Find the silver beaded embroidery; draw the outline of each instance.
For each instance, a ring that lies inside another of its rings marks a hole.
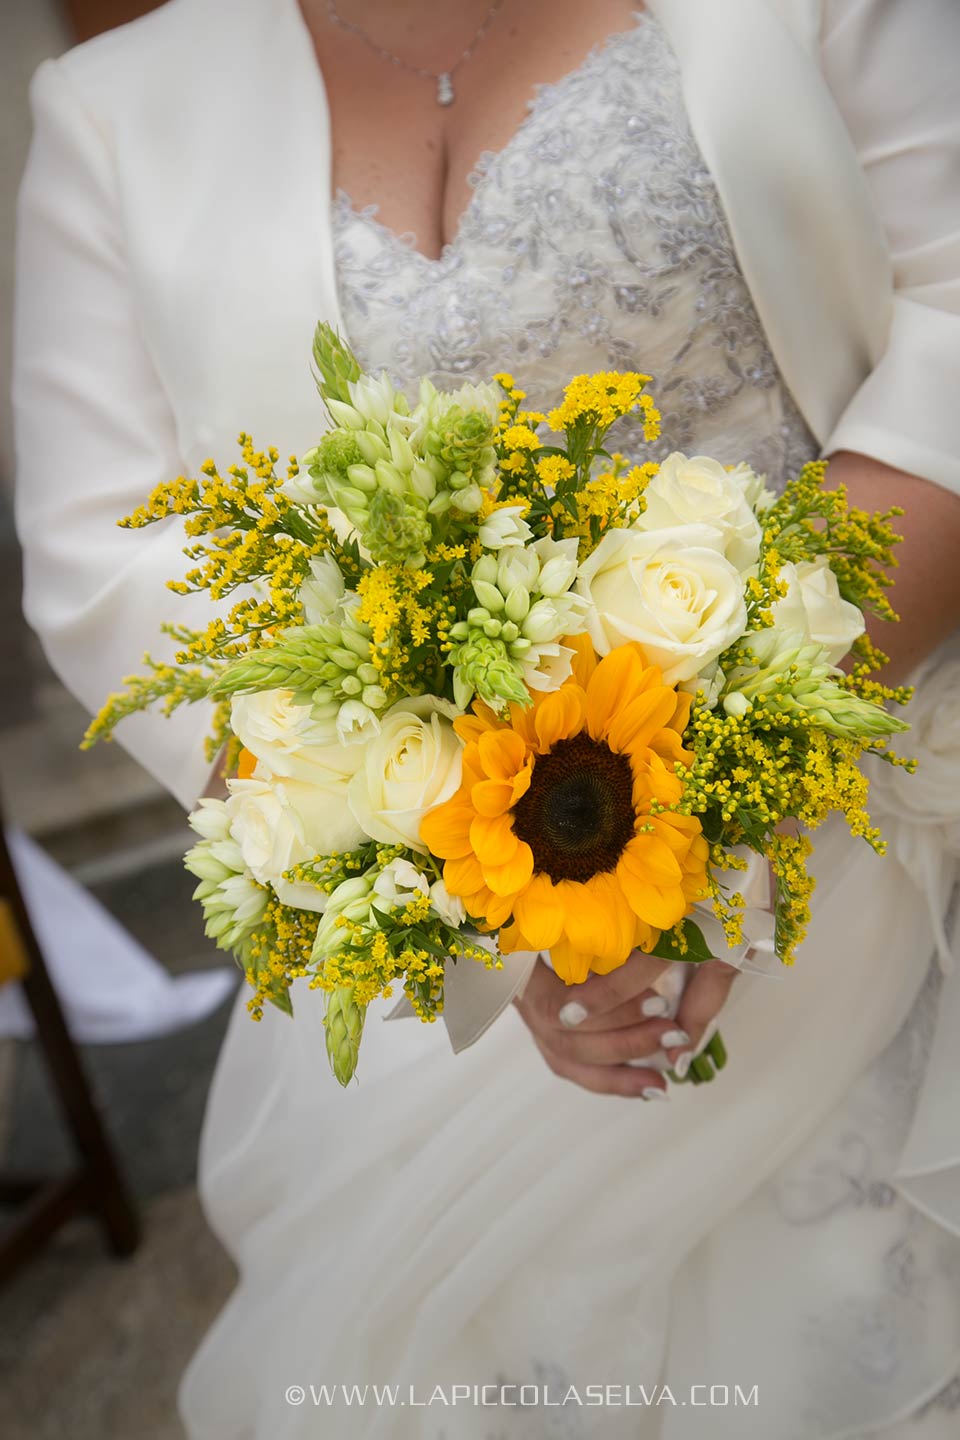
[[[333,208],[336,265],[345,332],[367,368],[384,369],[406,389],[423,373],[445,386],[509,369],[528,392],[528,405],[545,410],[555,403],[564,380],[577,372],[624,367],[649,372],[664,421],[662,442],[647,448],[637,428],[624,421],[615,443],[629,455],[659,458],[670,449],[701,450],[729,463],[746,458],[778,485],[816,452],[816,445],[778,371],[734,252],[715,186],[697,148],[685,113],[676,61],[659,24],[644,11],[631,30],[598,46],[580,67],[556,84],[539,87],[525,120],[502,151],[483,154],[471,179],[473,192],[455,239],[436,260],[420,254],[413,235],[399,236],[379,222],[375,205],[358,212],[341,190]]]

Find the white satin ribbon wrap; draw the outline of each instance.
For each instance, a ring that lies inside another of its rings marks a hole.
[[[501,957],[502,969],[489,969],[478,961],[463,959],[447,966],[444,982],[444,1004],[443,1019],[453,1052],[459,1053],[477,1041],[515,998],[522,993],[538,959],[537,951],[520,951]],[[412,1017],[415,1013],[405,995],[385,1017],[386,1021]],[[496,953],[495,942],[485,937],[478,937],[478,943],[492,954]]]

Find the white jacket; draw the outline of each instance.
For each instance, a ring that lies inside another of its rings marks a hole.
[[[240,424],[262,442],[298,452],[315,442],[319,413],[306,358],[316,319],[338,320],[330,221],[330,125],[322,81],[296,0],[172,0],[160,10],[41,66],[31,89],[36,131],[20,201],[14,395],[27,612],[60,676],[93,710],[153,643],[161,619],[199,620],[206,598],[164,601],[164,581],[183,571],[176,523],[132,533],[114,527],[159,480],[196,469],[209,454],[228,461]],[[851,448],[960,492],[960,7],[955,0],[649,0],[679,56],[691,123],[723,202],[742,267],[782,373],[825,452]],[[205,714],[199,706],[168,719],[143,715],[125,723],[120,739],[187,806],[205,783]]]

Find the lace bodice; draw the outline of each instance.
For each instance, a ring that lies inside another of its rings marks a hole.
[[[335,257],[345,331],[365,366],[384,370],[408,390],[423,373],[442,386],[483,378],[503,368],[516,374],[534,408],[549,408],[572,373],[622,367],[648,372],[665,422],[653,459],[674,448],[709,453],[729,463],[747,458],[776,485],[815,453],[815,443],[786,389],[739,268],[717,193],[688,125],[676,61],[655,18],[642,12],[631,30],[606,41],[561,82],[539,87],[523,123],[501,152],[483,154],[471,179],[472,195],[455,238],[436,260],[419,253],[413,235],[399,236],[378,221],[375,205],[358,212],[341,190],[334,206]],[[618,449],[651,457],[638,432],[625,422],[617,437]]]

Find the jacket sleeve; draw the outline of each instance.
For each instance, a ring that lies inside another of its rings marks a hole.
[[[821,45],[823,71],[856,147],[889,242],[894,271],[895,292],[887,344],[878,364],[851,400],[825,444],[824,453],[845,449],[860,452],[960,493],[960,37],[960,3],[949,0],[824,0]]]
[[[175,597],[164,585],[184,572],[182,523],[174,519],[143,530],[120,530],[115,522],[140,504],[154,485],[182,470],[173,415],[144,343],[129,277],[109,139],[74,92],[65,62],[48,61],[38,70],[30,90],[35,132],[19,200],[13,387],[17,461],[17,521],[25,559],[25,611],[59,677],[94,712],[127,674],[139,668],[144,650],[167,659],[172,651],[158,633],[163,620],[202,625],[206,596]],[[188,808],[202,790],[211,768],[203,752],[210,707],[183,706],[169,719],[151,713],[123,721],[117,736],[130,753]]]

